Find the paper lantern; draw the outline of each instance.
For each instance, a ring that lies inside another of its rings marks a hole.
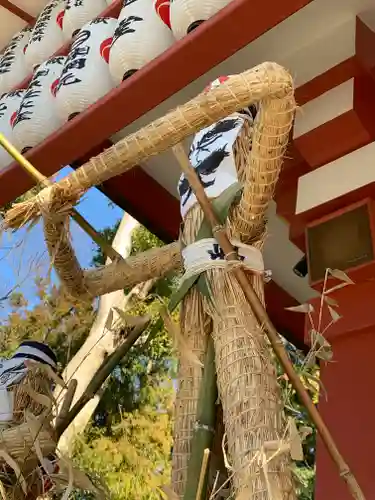
[[[234,0],[170,0],[170,18],[171,28],[176,39],[180,39],[182,38],[200,24],[213,16],[219,11]]]
[[[26,63],[30,71],[34,70],[35,66],[44,62],[52,56],[63,44],[64,40],[63,38],[62,27],[65,5],[65,0],[52,0],[47,5],[39,16],[31,34],[29,42],[26,48],[25,55]]]
[[[26,90],[16,90],[2,95],[0,99],[0,131],[10,142],[14,142],[13,131],[12,124],[21,103],[22,99],[26,92]],[[0,151],[0,169],[10,164],[13,160],[11,156],[1,146]]]
[[[63,22],[63,34],[65,39],[68,40],[73,36],[88,22],[92,20],[102,13],[106,9],[107,5],[105,0],[67,0]]]
[[[4,51],[0,61],[0,93],[5,92],[9,92],[27,77],[29,73],[28,68],[26,64],[24,52],[32,31],[30,27],[26,27],[14,36]]]
[[[109,53],[113,35],[118,21],[112,18],[97,18],[84,26],[79,32],[73,43],[57,86],[56,99],[59,114],[64,122],[73,117],[84,110],[111,90],[114,86],[108,67]]]
[[[58,56],[50,59],[37,68],[23,98],[17,113],[13,122],[13,134],[15,145],[23,152],[37,145],[62,125],[62,121],[57,112],[55,95],[57,83],[65,63],[66,57]]]
[[[124,0],[123,6],[118,19],[118,24],[114,36],[111,48],[109,67],[114,81],[116,85],[129,76],[170,47],[174,41],[171,30],[165,25],[157,14],[153,0]]]
[[[157,14],[166,26],[171,29],[170,18],[170,0],[154,0],[154,7]]]

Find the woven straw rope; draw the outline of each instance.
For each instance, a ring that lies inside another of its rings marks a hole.
[[[267,478],[256,457],[265,442],[281,440],[285,428],[279,391],[271,352],[260,327],[235,278],[231,274],[219,269],[214,269],[206,272],[214,298],[215,308],[204,301],[206,315],[201,312],[204,322],[194,330],[189,331],[190,337],[202,335],[202,325],[208,323],[205,316],[209,315],[212,319],[219,392],[223,404],[224,420],[228,443],[228,450],[234,473],[233,485],[236,495],[247,489],[254,500],[271,500],[270,483],[283,500],[295,499],[289,456],[281,455],[269,463]],[[247,122],[234,146],[234,155],[240,181],[244,184],[244,193],[237,207],[232,209],[228,222],[230,235],[261,248],[265,232],[265,213],[273,194],[280,170],[294,116],[295,104],[292,91],[285,99],[263,100],[253,131]],[[187,467],[191,451],[190,446],[193,433],[199,386],[202,375],[202,371],[189,372],[189,367],[180,367],[180,374],[184,393],[177,395],[178,406],[175,417],[174,455],[172,466],[172,485],[177,494],[182,498],[187,477]],[[197,230],[203,217],[200,207],[196,206],[190,210],[185,226],[185,231],[189,230],[190,241],[194,241],[193,227]],[[254,276],[252,282],[257,293],[264,304],[263,278]],[[188,308],[193,296],[187,296],[184,301],[184,308]],[[185,390],[187,373],[190,377],[190,393]],[[199,345],[199,338],[189,339],[193,346]],[[186,326],[186,318],[182,317],[182,327]],[[203,361],[203,352],[200,357]]]
[[[72,297],[83,299],[99,296],[152,279],[161,277],[170,271],[181,267],[181,255],[179,242],[146,251],[139,255],[87,271],[82,270],[71,244],[69,227],[70,221],[69,213],[63,210],[60,214],[51,212],[47,197],[51,193],[47,191],[42,193],[39,204],[42,210],[45,238],[50,258],[65,289]]]
[[[172,489],[181,499],[184,495],[187,477],[188,462],[192,451],[191,447],[194,430],[200,386],[203,374],[203,366],[207,344],[207,337],[212,329],[211,321],[204,311],[202,297],[195,287],[183,299],[180,316],[181,332],[190,350],[202,364],[201,367],[180,353],[179,360],[179,367],[177,376],[178,382],[175,405],[172,463]],[[188,213],[184,221],[182,239],[185,245],[193,242],[202,221],[201,210],[194,206]]]

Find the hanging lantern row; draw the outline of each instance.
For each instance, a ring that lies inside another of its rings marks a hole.
[[[116,84],[167,49],[176,39],[180,39],[201,23],[209,18],[233,0],[123,0],[123,5],[117,23],[111,49],[113,53],[110,65],[111,74]],[[116,0],[51,0],[39,16],[33,28],[27,27],[13,36],[0,59],[0,94],[11,91],[31,73],[39,65],[51,58],[64,44],[74,38],[83,27],[98,16]]]
[[[52,0],[45,8],[32,29],[26,28],[14,37],[6,49],[0,62],[0,132],[23,152],[35,147],[64,124],[105,95],[113,88],[167,49],[174,43],[176,37],[184,36],[196,25],[214,14],[232,0],[125,0],[118,19],[97,16],[112,0]],[[74,37],[68,56],[50,57],[62,44],[64,38]],[[28,89],[15,91],[10,90],[29,73],[30,66],[34,69]],[[0,155],[0,168],[7,166],[13,159],[1,148]]]

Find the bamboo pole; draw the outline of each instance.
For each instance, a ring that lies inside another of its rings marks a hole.
[[[208,456],[206,450],[210,451],[213,441],[215,429],[217,392],[214,345],[212,337],[209,337],[205,359],[203,377],[200,385],[196,424],[192,441],[192,453],[189,460],[186,487],[184,496],[184,500],[199,500],[205,497],[204,493],[207,486],[207,476],[206,476]]]
[[[45,187],[49,187],[52,183],[27,160],[5,137],[4,135],[0,133],[0,144],[20,165],[37,183]],[[86,221],[82,215],[77,212],[73,207],[71,210],[71,216],[76,222],[93,240],[102,250],[105,254],[108,257],[113,261],[122,259],[121,255]]]
[[[340,476],[346,483],[353,498],[357,500],[365,500],[364,494],[349,467],[340,453],[329,430],[307,392],[300,379],[295,371],[276,329],[273,325],[266,311],[248,280],[244,271],[241,267],[234,267],[232,271],[239,283],[259,323],[265,327],[266,334],[283,368],[298,396],[304,405],[317,429],[326,448],[339,471]],[[225,227],[221,224],[216,216],[199,178],[191,165],[182,145],[178,144],[172,148],[175,155],[201,207],[205,217],[212,227],[213,235],[224,252],[227,260],[238,260],[238,255],[228,239]]]

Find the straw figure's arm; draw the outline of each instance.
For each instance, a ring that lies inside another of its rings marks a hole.
[[[265,230],[266,213],[269,203],[273,196],[278,179],[292,126],[296,107],[292,88],[290,93],[280,99],[263,99],[260,104],[259,111],[256,117],[253,130],[249,130],[251,126],[246,123],[242,132],[235,143],[234,154],[237,159],[236,164],[240,181],[243,186],[243,192],[240,202],[231,213],[228,221],[230,232],[244,243],[251,243],[259,238]],[[252,134],[252,141],[248,140]]]
[[[160,248],[155,248],[126,259],[115,261],[110,264],[86,271],[82,270],[71,244],[69,226],[70,220],[69,213],[53,213],[49,210],[48,203],[45,201],[39,205],[43,208],[43,220],[45,237],[50,258],[65,289],[71,296],[82,299],[96,297],[125,288],[156,278],[162,277],[170,271],[182,267],[181,256],[179,241]]]
[[[56,194],[51,197],[53,204],[50,208],[55,213],[70,200],[78,200],[86,190],[128,170],[151,156],[166,150],[201,129],[253,103],[269,97],[276,98],[282,98],[289,94],[293,88],[292,78],[286,70],[277,64],[267,62],[243,73],[232,77],[226,82],[219,86],[199,95],[195,98],[133,134],[123,139],[75,171],[45,190],[50,190]],[[10,228],[18,228],[27,221],[34,219],[40,215],[39,198],[36,197],[26,202],[18,204],[7,213],[5,220],[5,225]]]

